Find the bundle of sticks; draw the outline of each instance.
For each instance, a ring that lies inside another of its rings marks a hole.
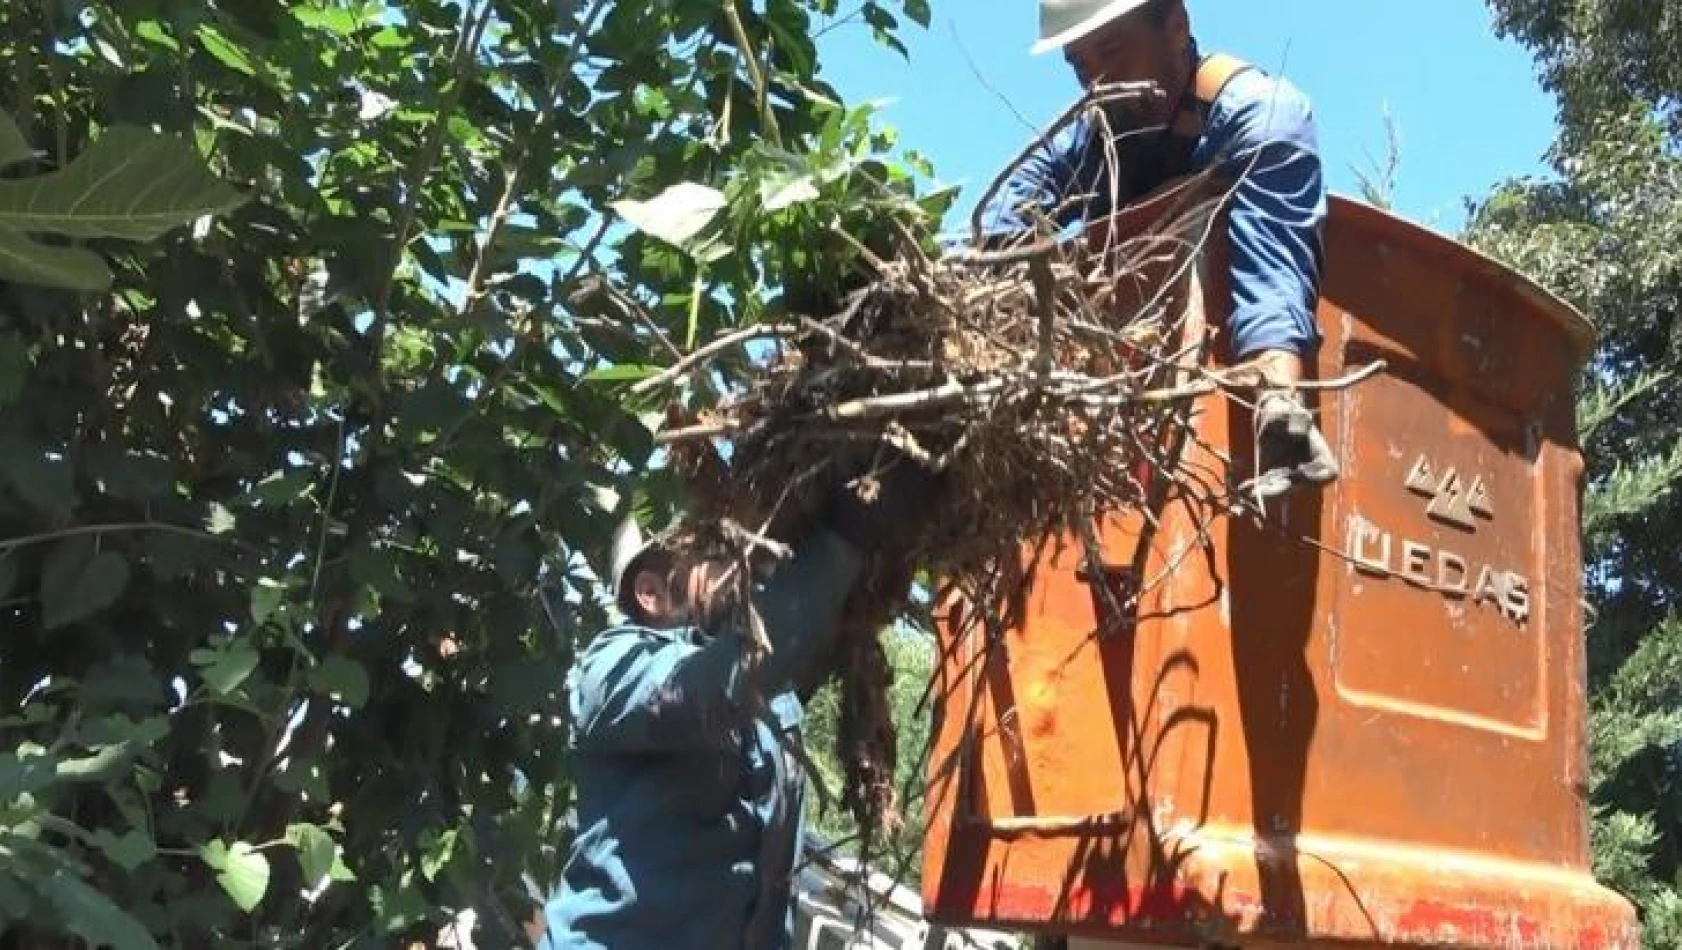
[[[1144,503],[1143,469],[1173,473],[1166,447],[1196,397],[1219,386],[1201,370],[1204,333],[1187,327],[1185,301],[1166,289],[1207,230],[1210,208],[1198,204],[1143,236],[1106,247],[1041,241],[1002,250],[964,252],[932,260],[908,244],[898,260],[873,262],[877,277],[828,318],[802,317],[721,337],[640,386],[649,391],[705,369],[711,359],[756,339],[774,343],[741,389],[711,413],[678,419],[657,435],[692,486],[688,541],[741,564],[739,602],[746,605],[749,579],[787,552],[778,539],[799,538],[838,489],[856,491],[868,502],[882,467],[901,458],[942,474],[942,491],[901,550],[871,552],[864,578],[846,606],[835,669],[842,685],[841,757],[847,773],[841,801],[864,829],[893,826],[895,739],[886,704],[890,673],[877,634],[905,609],[915,574],[923,569],[962,596],[971,609],[1006,623],[1032,571],[1021,568],[1023,546],[1076,530],[1090,535],[1095,517]],[[1169,278],[1160,294],[1138,306],[1116,306],[1119,282],[1154,269]]]

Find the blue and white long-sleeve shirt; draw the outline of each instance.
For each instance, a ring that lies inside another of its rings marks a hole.
[[[1289,82],[1248,66],[1232,76],[1206,109],[1204,127],[1181,174],[1212,168],[1233,188],[1228,204],[1232,305],[1228,325],[1230,358],[1242,359],[1263,350],[1284,349],[1307,357],[1317,349],[1321,338],[1314,315],[1323,263],[1322,230],[1327,208],[1315,119],[1309,99]],[[1030,155],[989,208],[982,227],[992,236],[1028,230],[1032,216],[1023,205],[1051,218],[1060,228],[1111,214],[1107,152],[1096,123],[1085,118]],[[1123,203],[1143,197],[1141,193],[1119,195]],[[1117,128],[1117,150],[1129,148]],[[1155,188],[1166,182],[1149,182],[1144,187]]]
[[[792,938],[792,881],[802,835],[805,777],[783,743],[795,739],[804,712],[792,683],[824,657],[834,643],[840,611],[862,565],[860,553],[829,531],[818,531],[756,591],[755,601],[774,651],[749,675],[740,637],[705,638],[693,628],[659,630],[627,625],[605,631],[586,647],[567,681],[573,732],[578,831],[560,882],[547,904],[540,950],[786,950]]]

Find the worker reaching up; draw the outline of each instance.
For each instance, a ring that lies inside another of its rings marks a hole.
[[[1314,315],[1323,260],[1322,229],[1327,207],[1314,118],[1308,98],[1288,82],[1226,55],[1200,56],[1183,0],[1041,0],[1041,36],[1033,54],[1061,50],[1084,88],[1104,83],[1153,82],[1165,95],[1106,105],[1110,143],[1096,121],[1085,117],[1029,155],[985,213],[983,227],[992,236],[1031,230],[1043,216],[1060,227],[1111,215],[1112,192],[1125,205],[1182,176],[1211,169],[1227,186],[1232,301],[1227,326],[1229,360],[1253,364],[1262,379],[1256,407],[1256,494],[1263,499],[1284,493],[1295,482],[1331,482],[1339,472],[1330,449],[1294,388],[1321,341]]]
[[[831,653],[843,606],[859,577],[863,558],[915,542],[919,513],[937,499],[941,478],[897,457],[878,476],[879,491],[869,504],[848,488],[837,492],[820,520],[753,594],[772,652],[760,663],[749,662],[746,637],[727,627],[741,618],[720,614],[713,593],[727,568],[660,538],[645,544],[629,524],[615,541],[613,560],[616,599],[628,621],[598,634],[584,649],[567,680],[575,771],[577,831],[559,884],[528,927],[538,950],[785,950],[792,939],[792,888],[802,824],[805,776],[790,748],[798,739],[803,707],[795,686]]]

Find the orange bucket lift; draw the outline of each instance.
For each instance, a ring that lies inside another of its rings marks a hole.
[[[1316,373],[1327,380],[1382,360],[1384,371],[1346,390],[1318,394],[1315,408],[1344,470],[1335,485],[1297,491],[1263,524],[1165,500],[1153,519],[1117,518],[1102,527],[1103,569],[1090,571],[1081,543],[1068,543],[1038,571],[1021,624],[991,636],[954,606],[942,627],[939,718],[931,771],[923,904],[936,922],[1066,936],[1070,945],[1625,950],[1639,945],[1632,906],[1591,880],[1586,806],[1585,689],[1579,510],[1582,467],[1574,421],[1573,382],[1594,341],[1585,319],[1526,279],[1454,242],[1364,205],[1333,198],[1326,233],[1327,267],[1318,314],[1325,337]],[[1179,458],[1213,472],[1250,457],[1251,423],[1243,408],[1216,394],[1202,399]],[[1203,308],[1218,327],[1225,298],[1223,227],[1208,227],[1211,238],[1166,270],[1176,306]],[[1115,219],[1113,233],[1139,230],[1162,201]]]

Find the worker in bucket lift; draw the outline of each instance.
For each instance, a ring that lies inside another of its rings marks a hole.
[[[1122,204],[1133,201],[1179,177],[1209,168],[1227,185],[1232,301],[1227,327],[1229,359],[1257,370],[1255,497],[1260,501],[1286,493],[1293,484],[1332,482],[1339,470],[1325,439],[1294,388],[1321,341],[1314,315],[1323,260],[1322,231],[1327,206],[1315,124],[1309,100],[1289,83],[1226,55],[1199,56],[1184,0],[1040,0],[1041,37],[1033,54],[1061,50],[1083,87],[1122,82],[1153,82],[1165,95],[1131,99],[1104,106],[1113,143],[1106,143],[1099,122],[1085,117],[1030,154],[983,213],[983,229],[993,238],[1030,231],[1047,218],[1059,228],[1109,215],[1113,182]],[[1108,167],[1112,144],[1119,168]]]
[[[734,620],[720,615],[711,596],[725,566],[693,557],[680,546],[659,538],[645,544],[631,522],[619,530],[612,555],[617,604],[629,621],[597,636],[581,654],[566,683],[575,757],[577,832],[558,886],[527,928],[539,950],[740,950],[745,947],[784,950],[792,942],[792,887],[802,830],[805,777],[789,743],[797,739],[803,708],[794,684],[808,680],[833,647],[840,612],[860,573],[863,553],[890,550],[913,540],[918,512],[937,499],[939,477],[896,457],[878,477],[880,489],[869,504],[849,490],[838,491],[820,522],[752,595],[773,650],[759,665],[747,662],[745,638],[720,629]]]

